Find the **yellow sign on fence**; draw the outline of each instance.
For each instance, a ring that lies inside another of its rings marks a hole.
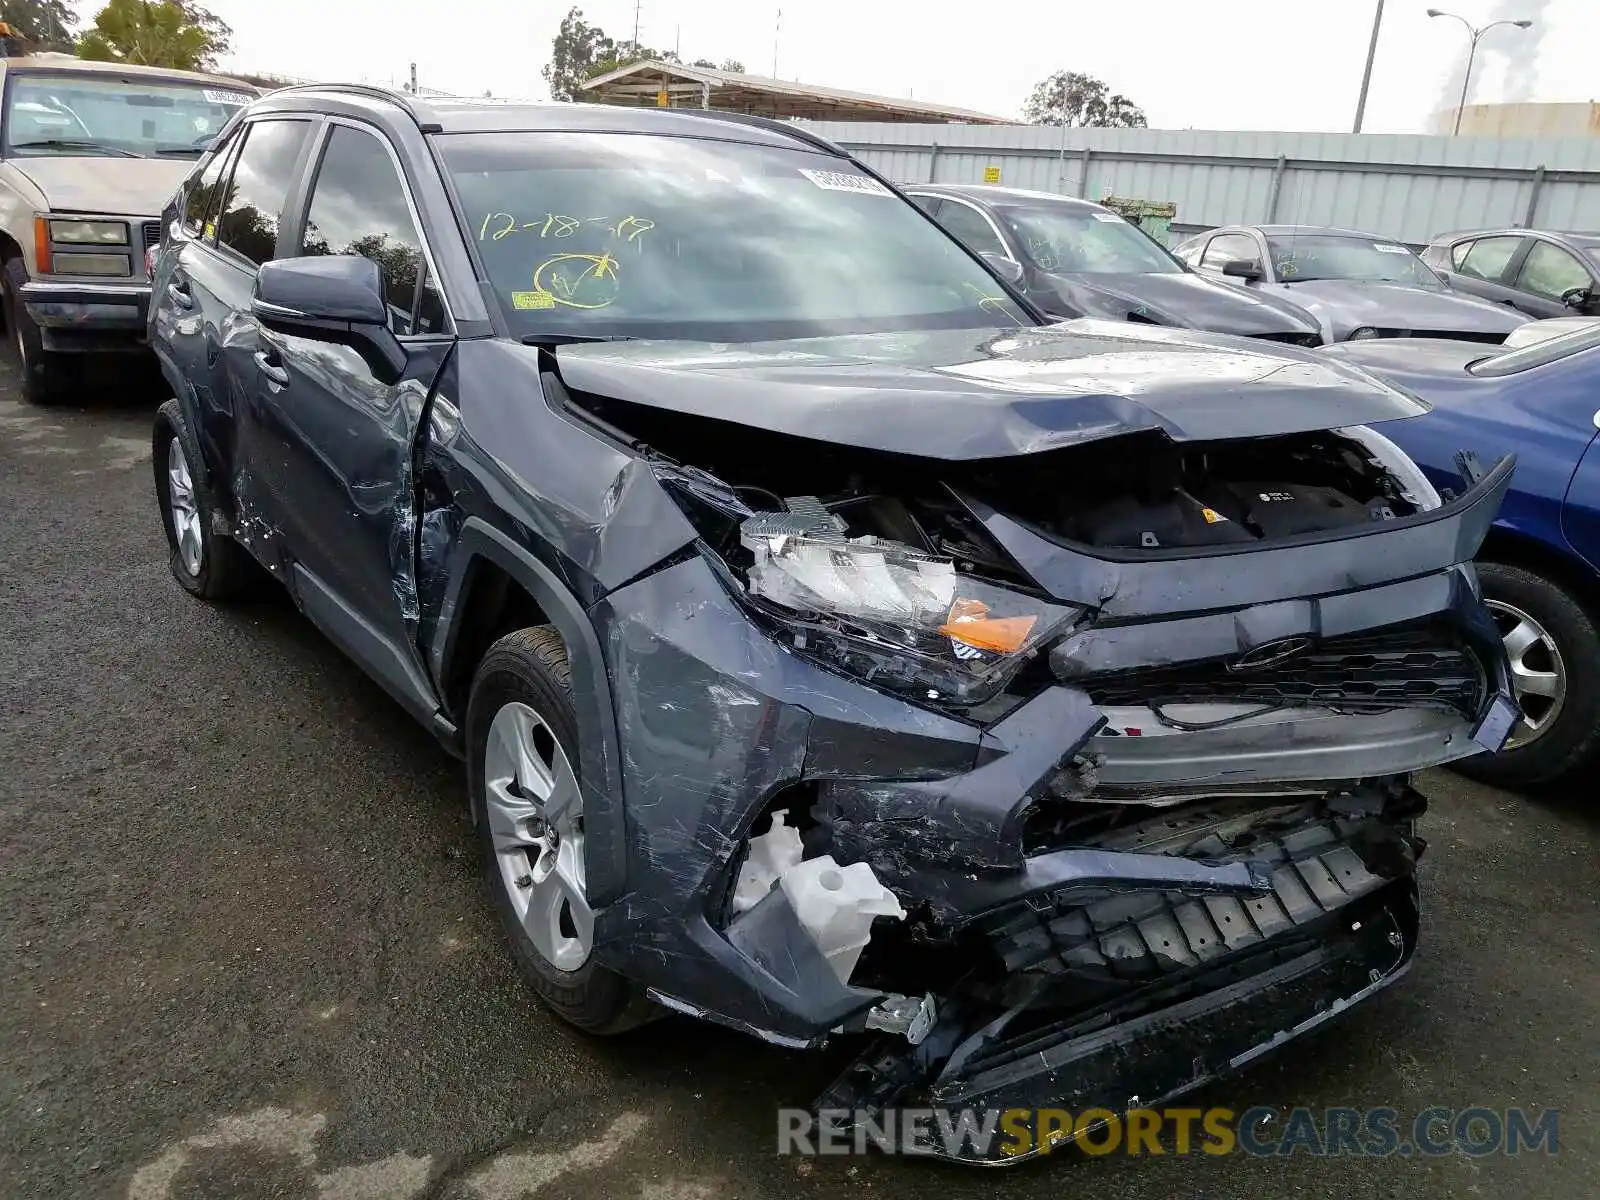
[[[1001,181],[1001,168],[996,165],[992,165],[984,167],[983,178],[984,184],[999,184]]]
[[[659,107],[666,107],[670,106],[669,95],[665,88],[658,91],[656,98],[656,105]]]

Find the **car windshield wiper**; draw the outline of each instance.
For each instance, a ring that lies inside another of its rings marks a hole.
[[[155,148],[152,153],[157,156],[170,156],[197,157],[204,153],[204,148],[191,146],[171,146]]]
[[[78,150],[92,150],[125,157],[140,158],[145,156],[133,151],[88,139],[51,138],[21,142],[12,142],[12,149],[44,148]]]
[[[564,345],[631,341],[638,339],[629,335],[596,335],[565,333],[536,333],[523,336],[520,340],[523,345],[553,348]]]

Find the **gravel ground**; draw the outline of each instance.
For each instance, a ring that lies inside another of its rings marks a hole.
[[[517,979],[479,882],[459,768],[282,600],[222,611],[188,599],[170,579],[152,496],[147,447],[152,400],[87,410],[31,410],[5,385],[0,399],[0,679],[6,681],[0,777],[0,1194],[21,1197],[236,1197],[339,1198],[744,1197],[1057,1197],[1070,1190],[1105,1197],[1593,1197],[1600,1194],[1600,964],[1596,957],[1600,802],[1530,802],[1440,774],[1429,775],[1426,941],[1410,978],[1343,1022],[1198,1098],[1199,1105],[1393,1106],[1405,1116],[1432,1105],[1560,1108],[1559,1154],[1508,1158],[1098,1158],[1065,1153],[1001,1175],[884,1158],[799,1160],[775,1155],[777,1106],[805,1104],[842,1064],[839,1054],[793,1055],[708,1026],[672,1018],[612,1043],[589,1040],[547,1017]]]

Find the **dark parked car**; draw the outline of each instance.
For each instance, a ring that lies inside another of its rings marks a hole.
[[[1421,257],[1458,291],[1510,306],[1537,318],[1600,314],[1600,234],[1568,233],[1507,228],[1441,235],[1428,246]]]
[[[860,1065],[827,1094],[826,1107],[1108,1105],[1181,1093],[1325,1021],[1404,974],[1418,939],[1414,770],[1498,746],[1516,715],[1502,646],[1465,566],[1500,505],[1509,462],[1447,504],[1394,444],[1362,426],[1422,412],[1410,397],[1316,352],[1123,323],[1047,321],[894,189],[815,134],[783,124],[696,111],[439,102],[355,87],[286,88],[255,103],[201,165],[170,210],[149,331],[173,390],[153,429],[155,484],[178,583],[215,600],[275,576],[309,618],[464,762],[489,887],[532,989],[581,1028],[615,1033],[664,1008],[715,1020],[789,1047],[861,1034]],[[999,1157],[987,1143],[946,1148],[955,1157]]]
[[[1215,282],[1195,273],[1140,229],[1103,205],[1062,196],[997,186],[912,185],[905,192],[948,231],[1007,273],[1036,305],[1052,315],[1098,317],[1235,334],[1306,346],[1322,344],[1316,320],[1295,304],[1272,296],[1250,293]]]
[[[1600,327],[1591,325],[1519,349],[1493,353],[1471,344],[1374,341],[1328,349],[1422,395],[1435,406],[1429,415],[1383,428],[1443,487],[1462,488],[1457,452],[1465,448],[1488,458],[1514,451],[1519,465],[1499,517],[1479,554],[1478,573],[1487,602],[1504,636],[1523,717],[1503,753],[1466,760],[1461,770],[1512,787],[1587,783],[1600,759],[1600,523]]]
[[[1444,337],[1498,344],[1527,318],[1506,308],[1452,291],[1409,247],[1368,233],[1309,226],[1269,225],[1221,227],[1193,237],[1176,248],[1177,256],[1202,272],[1243,288],[1290,298],[1317,317],[1327,343],[1377,337]]]

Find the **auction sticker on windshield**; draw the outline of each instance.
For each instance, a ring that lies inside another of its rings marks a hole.
[[[203,89],[203,94],[206,101],[211,103],[244,106],[249,104],[253,98],[249,95],[239,92],[216,89]]]
[[[1380,243],[1373,243],[1373,249],[1379,252],[1394,254],[1407,255],[1411,252],[1405,247],[1400,245]]]
[[[837,172],[801,168],[799,172],[820,188],[841,191],[883,196],[889,196],[893,194],[878,181],[868,176],[851,173]]]

